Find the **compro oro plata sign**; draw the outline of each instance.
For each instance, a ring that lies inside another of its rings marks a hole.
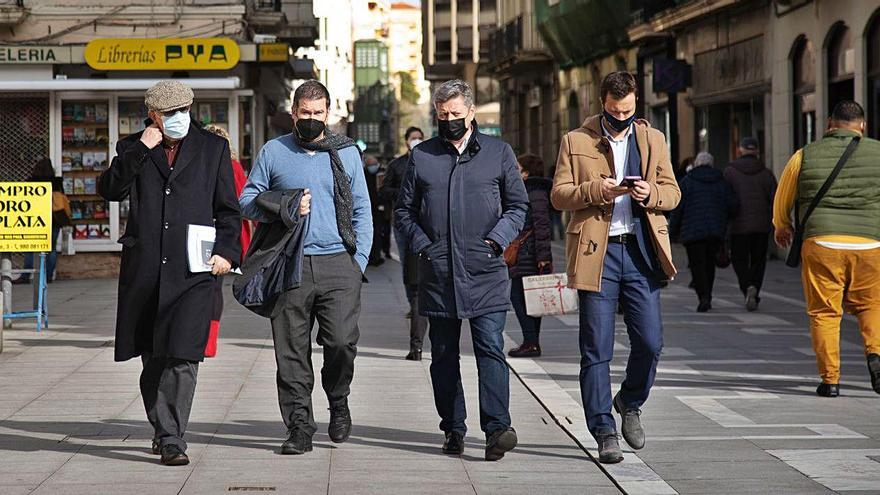
[[[48,182],[0,182],[0,252],[47,252],[51,250],[52,190],[52,184]]]
[[[234,67],[240,59],[240,50],[235,41],[225,38],[179,38],[177,39],[96,39],[86,45],[84,53],[85,60],[90,67],[97,70],[225,70]]]

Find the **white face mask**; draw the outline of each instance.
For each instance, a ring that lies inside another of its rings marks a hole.
[[[169,138],[178,140],[184,138],[188,133],[190,125],[190,113],[185,111],[183,112],[178,112],[170,116],[163,117],[162,122],[163,122],[164,134]]]
[[[416,138],[409,141],[409,149],[411,150],[415,148],[418,145],[423,142],[421,139]]]

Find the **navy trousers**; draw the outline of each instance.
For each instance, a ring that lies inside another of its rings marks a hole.
[[[610,374],[610,362],[613,356],[616,309],[621,303],[630,343],[630,352],[625,378],[621,387],[621,396],[628,408],[640,408],[647,399],[654,380],[662,346],[662,327],[660,305],[660,284],[653,276],[636,243],[626,244],[610,243],[604,262],[604,269],[600,292],[579,291],[580,336],[579,341],[581,356],[580,387],[589,431],[593,436],[617,430],[615,420],[611,413],[612,405]]]
[[[487,436],[500,429],[508,429],[511,424],[509,409],[509,372],[503,350],[503,333],[507,313],[502,311],[471,318],[470,323],[474,352],[478,369],[480,421],[481,429]],[[432,363],[430,367],[436,408],[441,418],[440,429],[445,432],[466,433],[466,407],[459,365],[460,351],[459,344],[462,319],[431,317],[429,335],[432,346]]]

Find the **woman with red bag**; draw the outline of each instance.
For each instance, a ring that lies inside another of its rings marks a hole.
[[[220,323],[223,307],[222,279],[218,279],[217,286],[214,296],[214,306],[209,336],[205,352],[206,357],[216,357]],[[240,195],[247,181],[247,176],[235,150],[232,145],[228,132],[223,128],[213,124],[205,125],[204,130],[225,138],[230,142],[230,151],[236,195]],[[242,218],[242,223],[240,240],[242,248],[241,257],[242,263],[249,248],[252,232],[251,222]]]
[[[511,302],[523,333],[523,344],[507,352],[510,357],[539,357],[541,353],[539,338],[541,318],[529,316],[526,312],[523,277],[543,274],[552,273],[551,224],[549,193],[552,187],[552,181],[544,176],[544,162],[540,157],[530,154],[525,154],[518,157],[518,166],[528,194],[530,205],[522,232],[511,244],[504,258],[508,261],[511,283]],[[516,250],[515,255],[510,249]]]

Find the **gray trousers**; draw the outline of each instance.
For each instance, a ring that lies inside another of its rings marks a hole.
[[[319,325],[317,341],[323,348],[324,365],[321,371],[323,387],[331,406],[345,402],[350,391],[359,334],[358,324],[362,276],[359,265],[347,252],[336,254],[304,257],[301,287],[283,293],[277,300],[271,319],[277,368],[277,387],[282,417],[288,431],[301,430],[312,436],[317,429],[314,419],[311,396],[314,384],[314,373],[311,357],[311,330],[316,319]]]
[[[140,386],[147,417],[154,430],[154,440],[158,441],[161,447],[168,445],[177,445],[185,452],[187,445],[183,438],[187,427],[195,391],[199,363],[172,358],[156,357],[144,352],[142,356],[143,368],[140,378]]]

